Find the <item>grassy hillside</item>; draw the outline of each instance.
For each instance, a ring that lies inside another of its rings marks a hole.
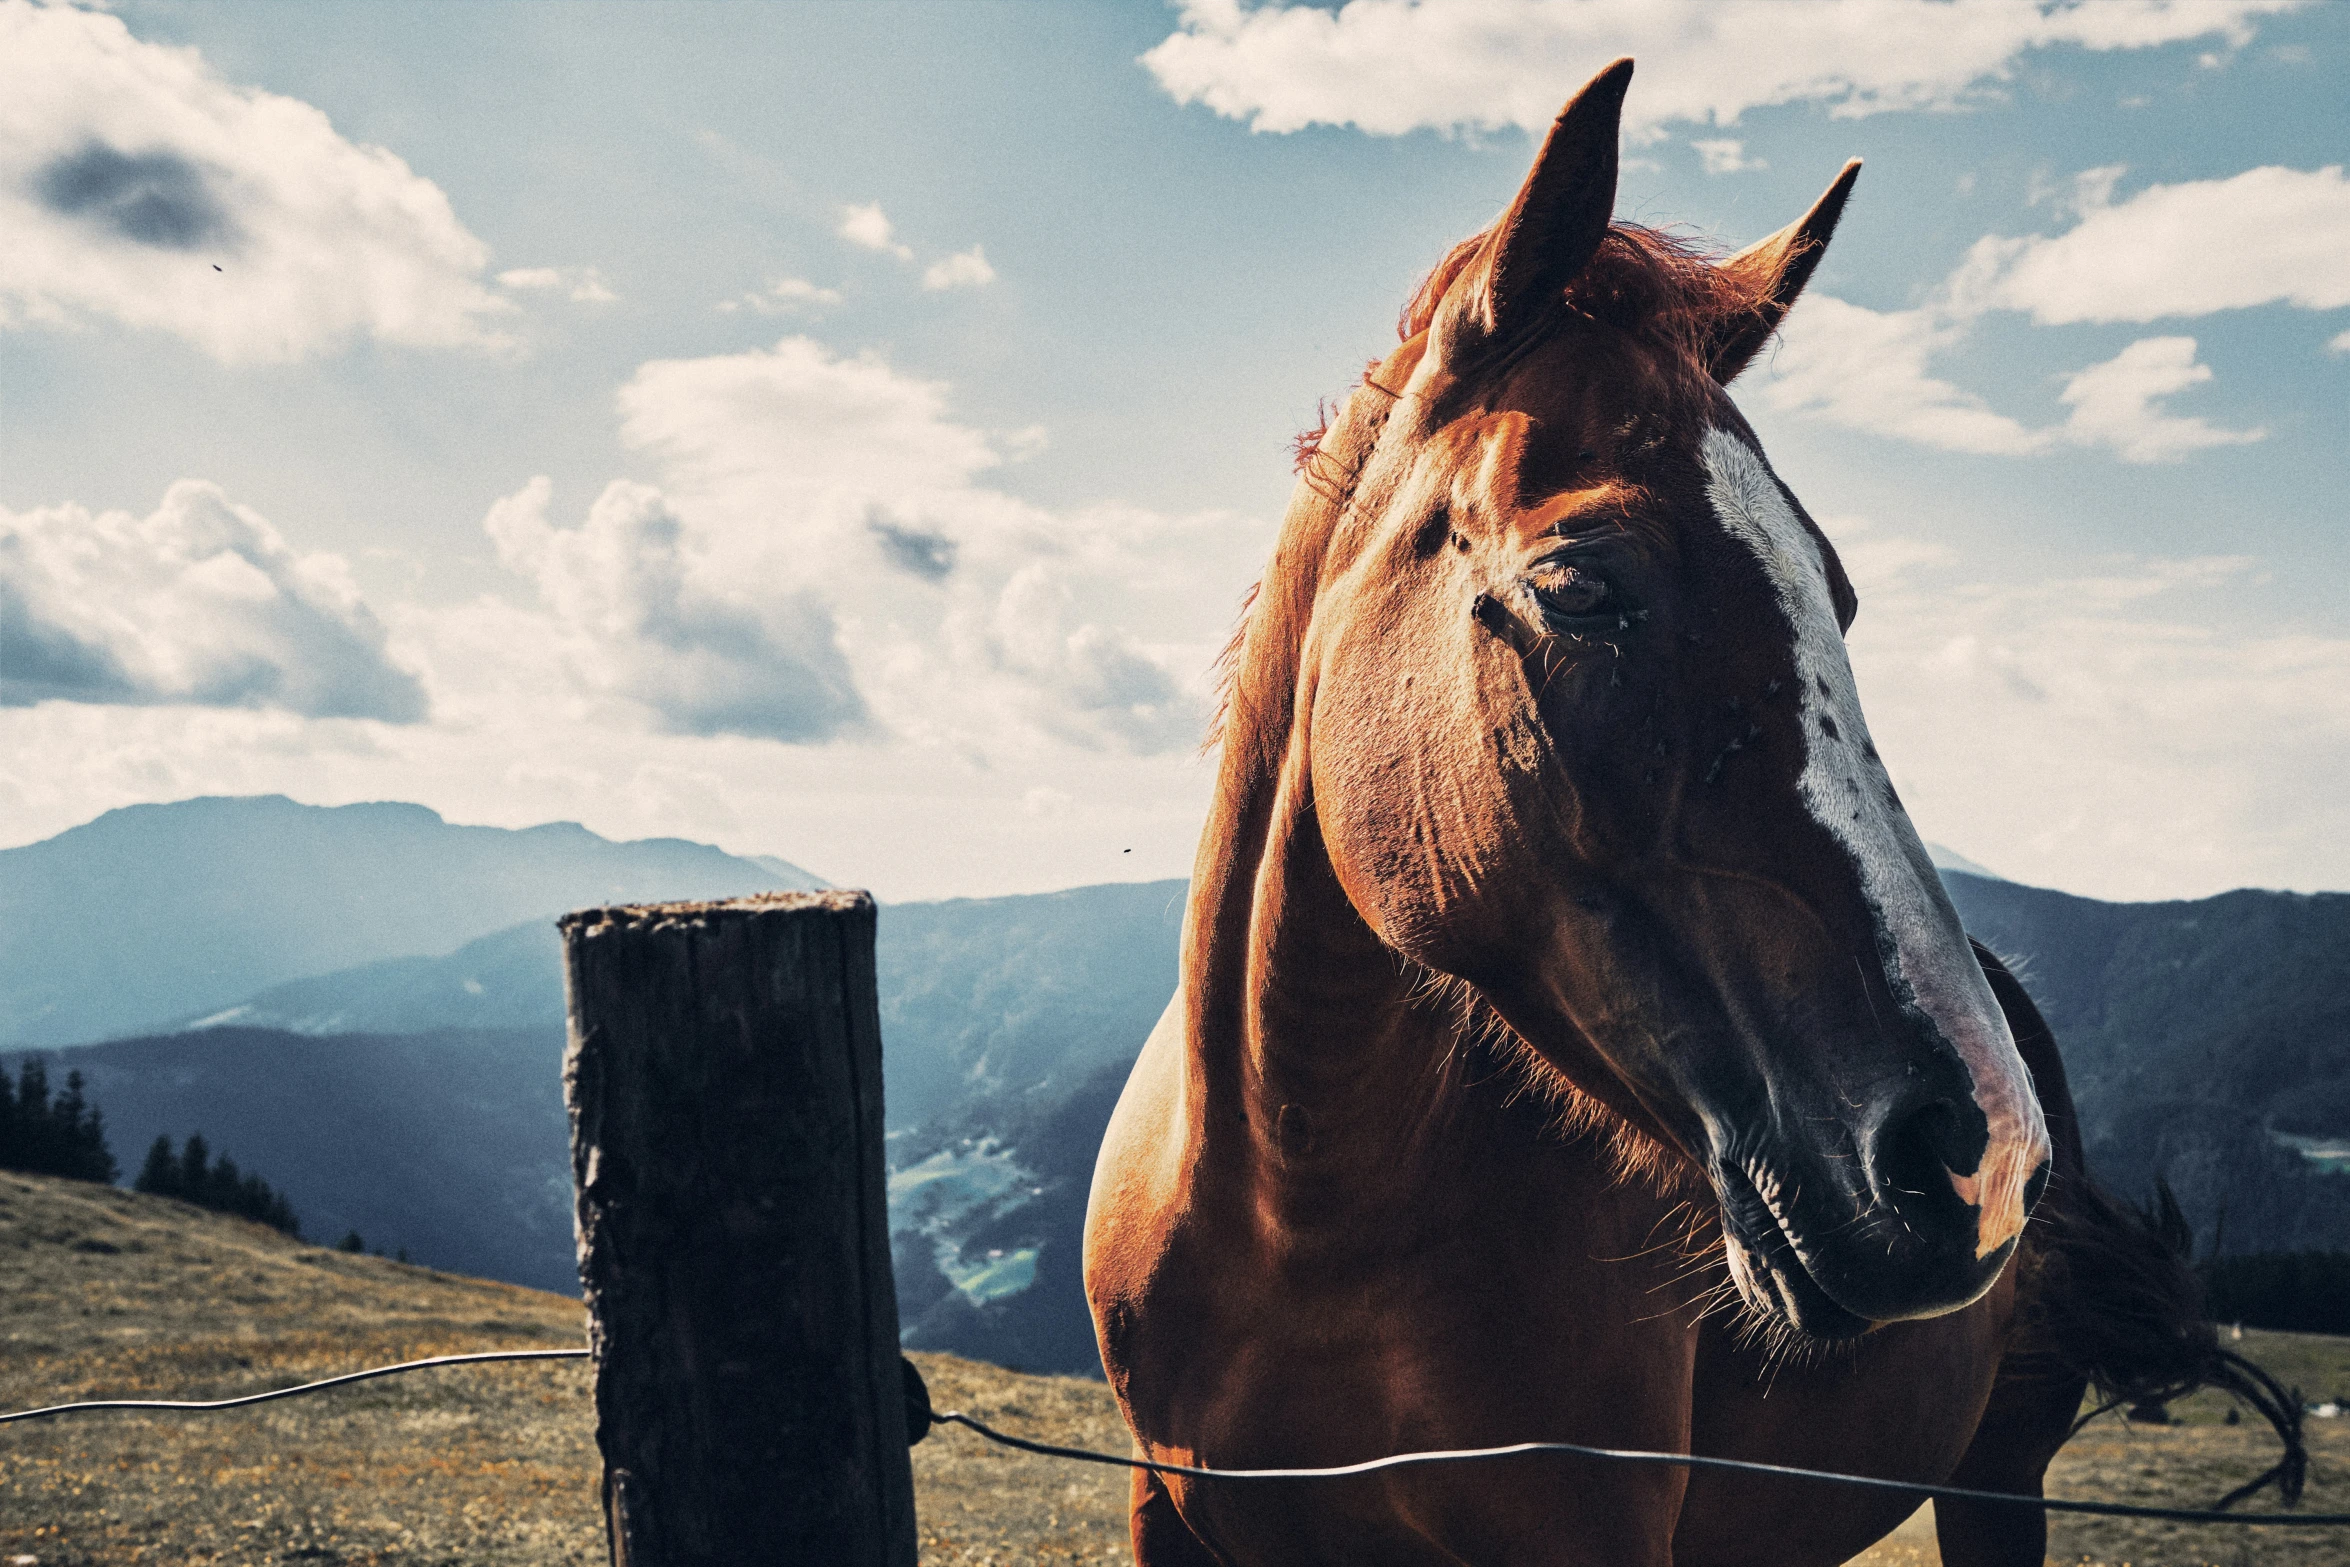
[[[595,1516],[582,1478],[593,1472],[592,1425],[581,1418],[588,1376],[578,1365],[556,1363],[420,1374],[327,1397],[211,1416],[87,1415],[0,1428],[0,1560],[31,1554],[43,1563],[477,1562],[592,1563]],[[90,1397],[227,1397],[396,1360],[481,1349],[571,1347],[584,1337],[581,1307],[556,1296],[302,1246],[273,1231],[167,1200],[57,1180],[0,1174],[0,1401],[12,1409]]]
[[[9,1427],[0,1433],[0,1563],[30,1556],[42,1567],[165,1562],[205,1567],[292,1563],[594,1567],[606,1558],[593,1499],[597,1471],[584,1363],[436,1370],[307,1399],[214,1415],[95,1414]],[[302,1246],[272,1231],[161,1199],[48,1178],[0,1174],[0,1408],[105,1396],[226,1397],[394,1360],[481,1349],[569,1347],[583,1336],[579,1305],[557,1296]],[[1113,1471],[1012,1454],[948,1429],[914,1451],[925,1567],[1126,1562],[1123,1477]],[[2070,1448],[2054,1475],[2054,1492],[2198,1505],[2265,1462],[2265,1435],[2223,1423],[2219,1401],[2199,1398],[2179,1410],[2188,1423],[2158,1430],[2103,1421]],[[943,1355],[917,1355],[941,1407],[961,1407],[1009,1429],[1115,1452],[1126,1442],[1107,1390],[1096,1382],[1020,1375]],[[2178,1528],[2060,1524],[2055,1561],[2161,1567],[2206,1563],[2311,1567],[2344,1559],[2342,1539],[2272,1533],[2213,1536]],[[2254,1333],[2245,1346],[2314,1396],[2350,1393],[2350,1342]],[[2311,1421],[2318,1458],[2308,1505],[2350,1511],[2350,1422]],[[1931,1529],[1923,1517],[1861,1560],[1868,1567],[1932,1567]]]
[[[563,1362],[430,1371],[301,1400],[212,1415],[87,1414],[0,1428],[0,1563],[31,1555],[44,1567],[159,1563],[211,1567],[290,1563],[585,1567],[605,1562],[587,1367]],[[581,1307],[559,1296],[300,1245],[273,1231],[174,1202],[87,1184],[0,1172],[0,1408],[104,1397],[214,1398],[237,1395],[397,1360],[486,1349],[572,1347],[585,1337]],[[1097,1563],[1125,1560],[1124,1479],[1112,1471],[1009,1454],[960,1431],[936,1434],[914,1452],[924,1563],[940,1567],[1016,1562]],[[1099,1383],[1022,1376],[945,1356],[917,1355],[938,1401],[1012,1428],[1115,1451],[1125,1432]]]

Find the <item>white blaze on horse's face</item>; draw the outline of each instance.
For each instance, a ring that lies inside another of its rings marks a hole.
[[[1978,1210],[1977,1257],[1987,1255],[2021,1232],[2028,1183],[2049,1157],[2049,1140],[2040,1107],[2010,1032],[1912,825],[1898,805],[1867,731],[1817,543],[1793,510],[1761,456],[1742,439],[1717,427],[1702,442],[1709,499],[1724,526],[1761,564],[1792,632],[1806,756],[1797,786],[1806,809],[1849,854],[1875,923],[1889,991],[1912,1002],[1956,1049],[1970,1077],[1973,1095],[1988,1123],[1989,1143],[1974,1173],[1949,1175],[1961,1199]]]

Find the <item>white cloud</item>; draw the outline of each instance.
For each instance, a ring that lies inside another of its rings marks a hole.
[[[836,232],[843,238],[861,247],[893,255],[902,260],[911,260],[913,253],[909,247],[895,240],[893,226],[878,203],[845,205],[841,210],[841,219]]]
[[[2047,449],[2049,437],[1989,408],[1983,399],[1929,373],[1929,358],[1955,341],[1962,329],[1928,309],[1879,313],[1815,291],[1802,297],[1757,378],[1762,399],[1771,407],[1814,415],[1840,426],[1899,437],[1939,449],[1997,455],[2022,455]]]
[[[1047,732],[1078,745],[1095,745],[1105,737],[1140,754],[1176,750],[1197,741],[1202,715],[1181,682],[1119,630],[1083,618],[1075,588],[1058,562],[1040,559],[1021,568],[1004,584],[987,625],[982,646],[995,666],[1019,677],[1018,693],[1028,714]]]
[[[611,303],[617,299],[598,269],[591,267],[535,267],[510,269],[498,273],[497,282],[512,290],[561,293],[572,302],[595,304]]]
[[[984,436],[947,418],[946,385],[901,375],[875,353],[842,358],[806,336],[788,336],[766,351],[644,363],[618,395],[625,441],[662,459],[674,488],[754,504],[793,504],[837,494],[861,505],[868,499],[917,499],[935,491],[958,492],[1000,459]]]
[[[583,684],[638,702],[667,732],[697,735],[732,734],[794,742],[824,740],[858,724],[864,711],[839,648],[830,608],[809,591],[745,595],[688,545],[684,527],[656,489],[618,480],[602,493],[579,528],[556,528],[547,521],[552,484],[542,476],[492,507],[484,523],[504,564],[533,581],[556,620]]]
[[[2112,193],[2127,170],[2127,165],[2113,164],[2084,170],[2065,180],[2056,180],[2043,170],[2036,169],[2028,175],[2025,202],[2030,207],[2047,206],[2059,213],[2077,219],[2110,204]]]
[[[744,309],[763,315],[827,308],[842,303],[843,295],[837,290],[817,285],[809,280],[793,276],[776,277],[765,290],[747,292],[736,299],[721,301],[716,309],[729,313]]]
[[[2329,340],[2328,347],[2330,351],[2337,353],[2350,354],[2350,330],[2346,330]]]
[[[1334,10],[1303,4],[1243,5],[1240,0],[1185,0],[1176,32],[1141,57],[1166,92],[1271,133],[1330,123],[1390,135],[1430,127],[1446,130],[1546,129],[1567,93],[1618,54],[1638,56],[1643,75],[1626,108],[1626,129],[1637,136],[1672,122],[1727,125],[1751,108],[1794,102],[1825,102],[1837,116],[1956,107],[2011,77],[2021,54],[2057,43],[2113,51],[2212,37],[2238,47],[2252,36],[2254,18],[2292,7],[2296,0],[2214,0],[2197,6],[2134,0],[2075,6],[2031,0],[1796,0],[1740,5],[1697,0],[1352,0]]]
[[[1076,800],[1065,791],[1041,785],[1027,789],[1022,797],[1022,809],[1029,815],[1039,817],[1065,817],[1075,806]]]
[[[2264,431],[2219,429],[2201,418],[2173,415],[2159,401],[2211,380],[2212,371],[2196,361],[2196,341],[2186,337],[2149,338],[2133,343],[2114,358],[2072,374],[2059,397],[2071,411],[2061,424],[2031,427],[1990,408],[1982,398],[1932,374],[1928,362],[1963,336],[1967,324],[1929,308],[1879,313],[1828,295],[1806,295],[1791,315],[1779,346],[1757,375],[1758,395],[1771,408],[1811,415],[1842,427],[1897,437],[1940,450],[2023,457],[2067,446],[2102,448],[2133,464],[2175,460],[2193,450],[2259,441]]]
[[[2244,444],[2264,439],[2264,431],[2215,428],[2200,418],[2169,415],[2155,406],[2157,400],[2210,380],[2213,372],[2196,361],[2196,341],[2189,337],[2160,337],[2135,341],[2113,359],[2075,374],[2068,382],[2060,398],[2072,410],[2061,433],[2077,444],[2108,446],[2127,462],[2146,463],[2174,460],[2188,452],[2214,446]]]
[[[2034,190],[2033,203],[2051,203],[2078,221],[2057,236],[1986,236],[1975,243],[1927,305],[1907,311],[1875,312],[1827,296],[1807,296],[1791,318],[1779,349],[1756,379],[1771,405],[1949,450],[2023,455],[2061,445],[2105,447],[2130,462],[2172,461],[2196,450],[2259,441],[2265,433],[2167,413],[2156,403],[2212,380],[2189,336],[2141,338],[2114,358],[2073,373],[2060,396],[2071,412],[2062,424],[2034,429],[1990,409],[1983,399],[1930,374],[1928,360],[1960,339],[1974,320],[1995,310],[2028,313],[2039,324],[2137,322],[2278,303],[2318,310],[2350,305],[2350,187],[2338,165],[2309,172],[2263,166],[2226,179],[2150,187],[2117,204],[2112,197],[2125,168],[2110,164]],[[2350,352],[2350,332],[2329,345]]]
[[[69,325],[94,317],[180,336],[225,363],[301,360],[362,337],[411,346],[496,346],[504,341],[492,323],[508,305],[482,284],[488,250],[458,222],[444,193],[387,150],[351,144],[310,104],[223,81],[195,51],[140,42],[117,17],[95,11],[0,0],[0,256],[0,326]]]
[[[1735,139],[1694,139],[1690,145],[1698,152],[1705,174],[1716,175],[1769,167],[1763,159],[1746,157],[1743,142]]]
[[[574,689],[596,699],[628,698],[675,729],[811,741],[850,731],[861,713],[866,736],[969,757],[1033,764],[1040,745],[1144,754],[1184,752],[1201,730],[1205,676],[1232,596],[1262,540],[1224,519],[1179,520],[1138,513],[1047,513],[981,482],[1003,459],[996,442],[951,418],[945,386],[901,374],[876,355],[840,356],[801,336],[764,351],[644,364],[619,393],[623,439],[652,461],[659,486],[613,485],[577,529],[548,526],[548,488],[539,481],[493,509],[487,523],[505,561],[537,585]],[[1244,531],[1250,543],[1238,557],[1201,544]],[[814,692],[811,718],[791,705],[790,691]]]
[[[387,655],[385,630],[354,589],[340,559],[327,555],[297,556],[267,521],[205,481],[183,480],[170,487],[156,511],[143,518],[64,505],[0,515],[0,707],[52,702],[122,705],[197,705],[279,709],[304,716],[371,718],[402,724],[423,718],[427,702],[417,678]]]
[[[2233,631],[2214,609],[2242,590],[2259,566],[2241,558],[2115,560],[2089,574],[2004,584],[1970,581],[1945,550],[1902,550],[1900,540],[1828,519],[1863,599],[1851,641],[1871,727],[1925,836],[1956,843],[2018,878],[2109,898],[2195,897],[2238,885],[2341,886],[2350,876],[2350,799],[2335,783],[2350,766],[2350,640],[2294,633]]]
[[[952,254],[932,263],[924,272],[921,283],[925,289],[936,291],[965,287],[977,287],[992,283],[998,275],[985,257],[982,246],[975,244],[967,251]]]
[[[1952,284],[1957,308],[2024,310],[2039,324],[2151,321],[2282,302],[2310,310],[2350,306],[2350,184],[2339,164],[2308,172],[2266,165],[2227,178],[2148,187],[2117,205],[2110,200],[2118,166],[2081,175],[2075,205],[2081,220],[2061,236],[1986,237],[1976,243]]]

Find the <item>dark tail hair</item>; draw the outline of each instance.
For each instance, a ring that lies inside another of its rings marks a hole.
[[[2223,1348],[2205,1310],[2202,1285],[2191,1265],[2192,1232],[2167,1184],[2157,1181],[2153,1202],[2144,1209],[2121,1201],[2084,1176],[2076,1176],[2042,1205],[2046,1228],[2040,1240],[2042,1277],[2030,1324],[2042,1350],[2067,1372],[2087,1378],[2099,1396],[2098,1406],[2074,1424],[2075,1432],[2096,1416],[2126,1404],[2165,1403],[2206,1387],[2222,1390],[2251,1407],[2271,1424],[2284,1450],[2275,1465],[2214,1503],[2217,1510],[2229,1508],[2273,1483],[2287,1507],[2299,1503],[2308,1464],[2299,1389],[2287,1389],[2252,1361]]]

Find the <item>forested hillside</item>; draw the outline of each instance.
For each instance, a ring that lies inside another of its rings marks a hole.
[[[444,1030],[426,1034],[310,1036],[237,1027],[109,1042],[59,1053],[82,1074],[90,1098],[105,1109],[108,1134],[129,1166],[161,1136],[181,1140],[198,1133],[283,1193],[311,1239],[327,1244],[355,1229],[372,1247],[458,1272],[564,1292],[576,1291],[570,1182],[560,1076],[563,1035],[559,1025],[529,1031]]]
[[[76,1069],[128,1163],[160,1136],[202,1135],[280,1188],[315,1239],[359,1231],[372,1246],[439,1266],[549,1289],[574,1288],[570,1181],[560,1083],[563,1023],[559,941],[551,921],[529,921],[434,959],[388,960],[273,987],[220,1010],[231,1022],[56,1051],[33,1059],[55,1080]],[[1089,1081],[1115,1086],[1172,989],[1182,883],[1110,885],[1037,896],[884,907],[878,920],[877,971],[885,1038],[885,1107],[901,1143],[929,1147],[995,1125],[999,1141],[1044,1150],[1055,1196],[1027,1218],[1062,1212],[1073,1177],[1077,1213],[1098,1132],[1062,1135],[1064,1102]],[[980,1257],[997,1243],[932,1226],[945,1258]],[[978,1351],[969,1330],[941,1336]]]
[[[1945,875],[1968,929],[2015,964],[2060,1039],[2096,1173],[2124,1193],[2143,1194],[2160,1175],[2177,1191],[2204,1248],[2238,1252],[2350,1248],[2350,1179],[2297,1151],[2279,1133],[2325,1144],[2350,1142],[2350,895],[2238,891],[2203,900],[2120,905],[1960,874]]]

